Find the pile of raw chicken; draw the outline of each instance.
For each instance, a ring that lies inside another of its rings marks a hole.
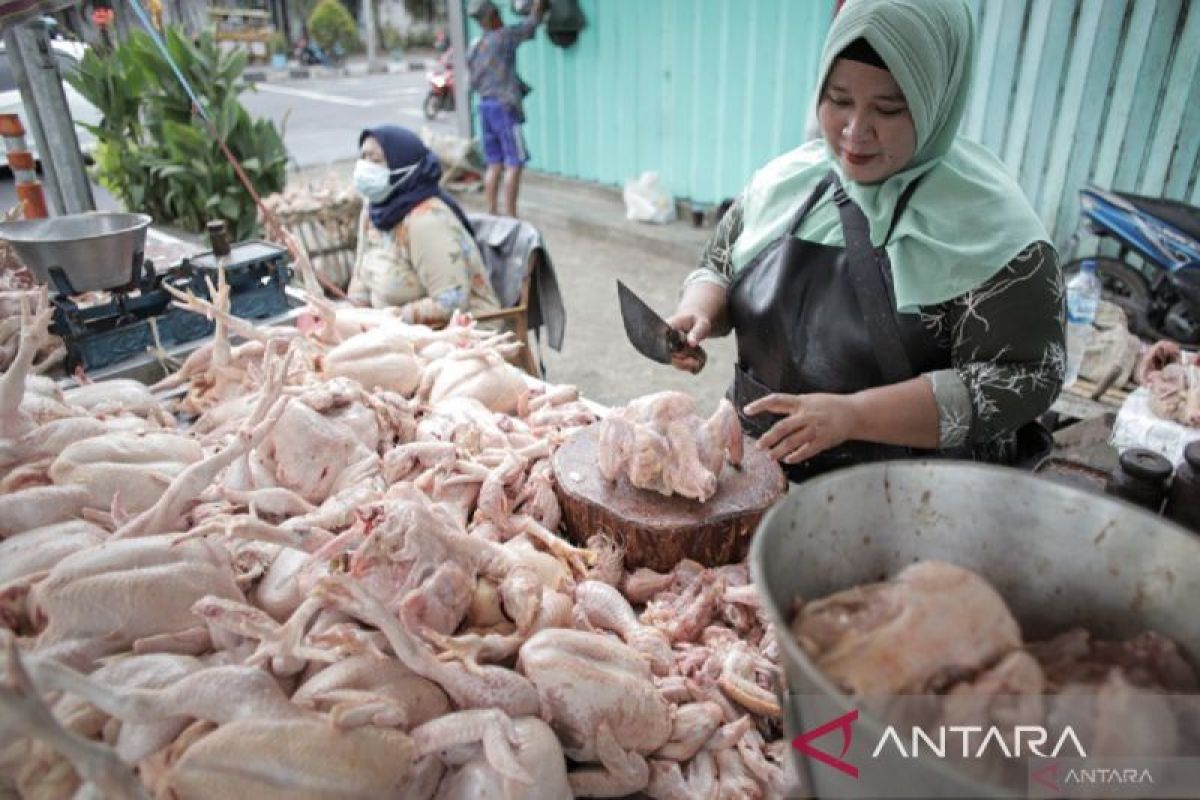
[[[298,328],[256,328],[228,314],[228,287],[215,286],[211,302],[180,296],[180,304],[216,319],[217,333],[153,391],[136,382],[108,381],[64,391],[29,369],[46,337],[46,300],[21,310],[19,347],[0,383],[0,787],[29,797],[544,797],[648,795],[661,798],[781,796],[791,784],[774,692],[779,653],[743,564],[710,570],[686,561],[667,574],[624,570],[620,550],[602,536],[576,548],[556,534],[560,520],[549,456],[572,432],[597,418],[572,387],[533,385],[504,360],[513,343],[460,319],[442,331],[403,324],[387,310],[335,308],[324,302],[302,257],[312,323]]]
[[[743,454],[743,434],[734,408],[728,400],[722,399],[713,415],[706,420],[698,414],[694,401],[689,395],[675,391],[664,391],[637,398],[624,407],[609,414],[599,424],[598,468],[605,479],[612,483],[621,475],[626,476],[632,486],[668,496],[677,495],[705,502],[717,492],[720,477],[726,463],[739,467]]]
[[[1174,341],[1159,341],[1150,348],[1137,369],[1137,381],[1149,388],[1151,409],[1156,416],[1190,426],[1200,427],[1200,366],[1197,362],[1194,354],[1186,355]]]

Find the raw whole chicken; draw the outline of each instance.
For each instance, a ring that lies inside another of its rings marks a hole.
[[[460,766],[451,770],[440,785],[437,797],[441,800],[568,800],[574,796],[569,783],[562,750],[554,733],[546,723],[534,717],[520,717],[513,721],[517,738],[514,747],[517,760],[533,779],[532,785],[504,776],[489,763],[484,753],[475,752]]]
[[[112,541],[74,553],[56,564],[45,579],[33,586],[29,599],[31,616],[47,621],[37,643],[43,648],[58,647],[75,663],[88,667],[93,659],[132,647],[138,650],[204,651],[209,639],[202,622],[190,610],[195,601],[209,594],[240,601],[242,596],[227,565],[227,555],[200,542],[174,543],[167,537],[150,537],[123,541]]]
[[[922,561],[905,568],[889,581],[855,587],[803,605],[792,622],[792,633],[819,667],[836,683],[851,692],[864,695],[918,693],[944,688],[950,681],[982,669],[1022,646],[1020,629],[1000,595],[978,574],[945,562]]]
[[[704,502],[715,494],[726,460],[736,468],[741,463],[743,448],[742,432],[734,408],[724,399],[708,421],[699,416],[691,397],[680,392],[667,391],[641,397],[609,415],[599,425],[599,467],[606,479],[613,481],[621,474],[625,474],[633,486],[658,492],[665,495],[677,494]]]
[[[407,397],[412,395],[421,381],[421,366],[407,331],[398,326],[381,326],[349,338],[325,354],[323,361],[323,372],[327,378],[344,377],[354,379],[368,390],[380,388],[399,393]]]
[[[447,356],[427,368],[421,387],[421,395],[432,404],[437,405],[452,398],[473,398],[492,411],[507,414],[514,413],[527,389],[521,373],[496,352],[464,350]]]
[[[666,744],[672,732],[669,705],[653,683],[649,664],[637,651],[612,638],[570,630],[546,630],[535,635],[521,648],[518,669],[535,683],[551,726],[562,741],[564,753],[577,763],[600,762],[600,768],[585,768],[570,775],[573,791],[591,796],[620,796],[644,789],[649,779],[648,766],[644,757]]]
[[[162,494],[166,486],[187,466],[201,460],[204,451],[195,439],[172,433],[117,433],[100,435],[73,443],[64,448],[50,466],[47,474],[55,484],[62,486],[78,485],[88,489],[90,507],[107,510],[116,500],[122,508],[131,513],[141,512],[153,505]]]
[[[1194,354],[1185,354],[1175,342],[1159,341],[1146,352],[1136,370],[1137,381],[1147,387],[1150,393],[1150,407],[1153,413],[1159,417],[1193,427],[1200,426],[1200,367]]]

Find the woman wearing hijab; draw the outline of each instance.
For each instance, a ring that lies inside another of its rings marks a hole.
[[[358,249],[348,294],[353,302],[374,307],[400,306],[404,321],[432,324],[446,323],[457,310],[479,313],[500,310],[469,222],[458,204],[438,186],[442,170],[437,159],[410,130],[394,126],[381,126],[364,131],[360,137],[360,156],[353,175],[354,186],[369,201],[359,225]]]
[[[818,114],[822,136],[774,160],[756,174],[722,221],[685,286],[672,323],[694,346],[709,335],[737,334],[738,363],[730,393],[746,431],[783,464],[793,480],[864,461],[941,454],[1010,464],[1026,459],[1047,437],[1034,420],[1050,406],[1060,389],[1065,361],[1063,287],[1057,255],[1037,215],[1003,165],[987,149],[956,135],[969,93],[974,52],[974,27],[966,0],[849,0],[833,22],[822,55]],[[700,364],[683,354],[674,363],[694,371]]]

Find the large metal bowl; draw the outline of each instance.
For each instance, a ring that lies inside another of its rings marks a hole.
[[[797,486],[762,519],[751,549],[750,568],[772,623],[777,627],[790,694],[783,699],[789,737],[828,720],[830,711],[849,711],[854,704],[824,676],[787,632],[795,598],[816,599],[858,584],[875,582],[921,559],[941,559],[977,571],[996,587],[1021,625],[1026,640],[1037,640],[1081,624],[1101,637],[1129,637],[1151,629],[1177,640],[1196,664],[1200,653],[1200,537],[1132,505],[1006,468],[950,462],[894,462],[863,466],[832,473]],[[890,796],[931,797],[1006,796],[943,763],[886,762],[878,762],[889,774],[877,769],[856,779],[817,763],[810,772],[811,785],[818,797]],[[820,697],[821,719],[803,695]],[[804,775],[804,766],[797,753],[797,766]]]
[[[146,234],[153,218],[144,214],[113,212],[90,212],[36,220],[24,220],[0,223],[0,237],[12,245],[23,263],[30,269],[38,281],[61,291],[65,288],[51,276],[51,269],[60,269],[69,284],[70,293],[116,289],[135,283],[141,273]]]

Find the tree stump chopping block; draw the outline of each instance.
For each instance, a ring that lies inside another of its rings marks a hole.
[[[662,572],[670,570],[683,559],[691,559],[709,567],[736,562],[746,557],[751,536],[763,514],[786,490],[787,480],[778,464],[746,438],[745,455],[740,469],[726,464],[720,477],[716,494],[704,503],[680,496],[665,496],[654,491],[634,487],[623,473],[612,484],[599,472],[598,424],[585,428],[558,449],[553,459],[557,490],[568,538],[581,545],[594,534],[608,535],[624,548],[626,569],[646,567]]]

